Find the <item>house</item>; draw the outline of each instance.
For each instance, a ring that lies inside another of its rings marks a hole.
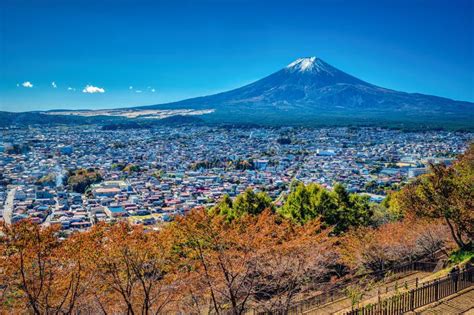
[[[127,214],[126,210],[121,206],[119,205],[110,205],[104,208],[104,212],[110,217],[113,218],[126,216]]]

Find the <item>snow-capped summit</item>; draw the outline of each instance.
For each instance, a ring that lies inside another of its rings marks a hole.
[[[321,72],[326,72],[332,75],[333,73],[330,66],[320,59],[316,57],[312,57],[298,58],[287,66],[286,68],[291,71],[306,72],[312,71]]]
[[[287,66],[287,68],[302,71],[311,70],[315,61],[316,61],[316,57],[308,57],[304,58],[299,58],[294,61]]]
[[[456,121],[472,128],[472,118],[474,114],[474,103],[460,102],[427,95],[400,92],[376,86],[353,76],[316,57],[306,57],[297,59],[284,68],[257,81],[233,90],[212,95],[186,100],[180,102],[153,106],[139,107],[143,109],[178,109],[215,110],[210,114],[200,116],[205,121],[221,123],[284,125],[357,124],[368,125],[372,124],[392,126],[394,123],[413,124],[423,123],[428,121],[441,124]]]

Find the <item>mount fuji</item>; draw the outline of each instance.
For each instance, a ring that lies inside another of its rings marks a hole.
[[[62,111],[15,113],[0,112],[0,124],[65,123],[106,123],[130,120],[149,123],[172,123],[241,124],[276,126],[340,126],[363,125],[414,129],[429,128],[464,129],[474,130],[474,103],[415,93],[407,93],[384,88],[364,81],[346,73],[315,57],[298,58],[284,68],[262,79],[248,85],[226,92],[165,104],[108,110]]]
[[[270,125],[354,125],[409,126],[447,127],[454,126],[472,129],[474,125],[474,103],[415,93],[406,93],[377,86],[361,80],[334,67],[318,57],[298,58],[286,67],[262,79],[248,85],[227,92],[165,104],[140,107],[136,109],[179,109],[212,110],[212,113],[200,116],[205,121],[211,123],[244,123]]]

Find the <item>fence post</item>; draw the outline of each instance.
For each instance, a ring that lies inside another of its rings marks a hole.
[[[435,280],[435,300],[436,302],[439,298],[439,280]]]
[[[419,281],[418,277],[416,277],[415,282],[415,288],[418,288]]]
[[[414,296],[415,290],[411,290],[410,293],[410,310],[414,310]]]

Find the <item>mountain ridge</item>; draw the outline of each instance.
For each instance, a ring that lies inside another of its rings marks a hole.
[[[209,122],[281,124],[296,124],[313,120],[319,124],[325,121],[330,124],[332,120],[344,120],[349,124],[352,118],[355,124],[365,123],[374,123],[378,125],[386,123],[424,123],[440,127],[445,124],[458,124],[472,128],[471,119],[474,115],[474,103],[453,100],[446,98],[418,93],[408,93],[382,87],[363,81],[332,66],[320,58],[307,57],[297,59],[284,68],[250,84],[225,92],[169,103],[136,107],[140,109],[171,109],[176,108],[215,109],[215,112],[203,118]]]
[[[419,93],[409,93],[378,86],[362,80],[343,71],[316,57],[305,57],[296,59],[285,67],[261,79],[238,88],[210,95],[197,97],[174,102],[109,110],[113,115],[113,111],[162,111],[185,110],[200,111],[204,113],[200,117],[204,123],[215,124],[301,125],[315,126],[328,125],[367,125],[388,126],[425,125],[435,128],[456,127],[474,130],[474,103]],[[134,117],[150,118],[148,114]],[[83,111],[88,113],[105,112],[101,111]],[[52,111],[58,113],[62,111]]]

